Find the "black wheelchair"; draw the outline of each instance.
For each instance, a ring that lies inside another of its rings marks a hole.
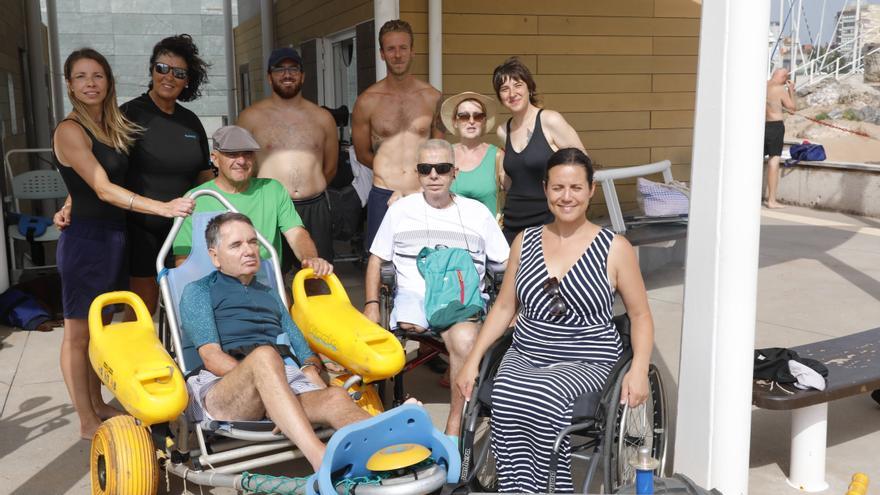
[[[429,332],[420,333],[416,332],[390,328],[390,316],[393,309],[394,299],[397,285],[396,280],[396,269],[391,261],[383,261],[380,266],[380,288],[379,295],[380,317],[380,325],[393,333],[405,346],[407,339],[420,343],[421,353],[413,359],[408,361],[401,372],[392,379],[393,385],[393,395],[390,402],[392,406],[401,405],[407,398],[404,383],[404,375],[408,372],[437,357],[443,355],[449,356],[443,340]],[[488,296],[487,309],[491,307],[500,289],[505,270],[505,265],[489,261],[486,265],[484,281],[484,293]],[[380,391],[384,394],[384,387],[380,387]]]
[[[634,408],[619,404],[623,377],[629,369],[633,357],[630,339],[630,323],[627,315],[623,314],[612,319],[623,341],[624,351],[611,372],[603,390],[584,394],[575,401],[571,426],[564,429],[557,437],[551,463],[547,492],[552,493],[555,488],[555,473],[561,446],[565,437],[571,434],[572,465],[577,460],[586,461],[586,469],[582,493],[587,493],[601,465],[603,493],[614,493],[623,485],[634,482],[635,472],[629,461],[643,445],[649,447],[654,458],[661,462],[654,474],[664,476],[667,445],[666,410],[664,386],[658,369],[651,363],[649,370],[649,397],[644,405]],[[481,361],[480,370],[473,394],[464,407],[460,438],[462,466],[459,491],[493,492],[498,490],[494,459],[490,445],[489,425],[491,414],[494,379],[504,355],[512,342],[512,331],[510,330],[489,349]]]

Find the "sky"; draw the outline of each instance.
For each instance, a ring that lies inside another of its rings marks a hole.
[[[846,3],[855,5],[855,0],[803,0],[804,16],[805,18],[801,25],[801,43],[815,43],[819,34],[820,24],[824,16],[824,24],[822,28],[822,37],[821,44],[826,44],[832,35],[835,25],[837,12],[841,10]],[[780,1],[783,1],[783,21],[792,1],[797,5],[797,0],[775,0],[771,0],[771,22],[779,22]],[[880,4],[880,0],[861,0],[862,5],[871,4]],[[785,28],[787,34],[792,22],[790,18]],[[792,8],[791,18],[796,18],[796,12]],[[826,8],[823,14],[823,2]]]

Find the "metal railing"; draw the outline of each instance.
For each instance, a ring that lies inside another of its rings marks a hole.
[[[860,49],[866,39],[875,39],[880,38],[880,26],[866,31],[859,31],[856,37],[831,49],[827,49],[807,62],[797,67],[792,75],[797,90],[801,90],[817,84],[822,81],[832,77],[836,80],[855,74],[864,73],[864,58],[880,51],[880,46],[865,53]]]

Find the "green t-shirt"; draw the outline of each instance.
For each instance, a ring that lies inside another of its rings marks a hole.
[[[220,193],[224,197],[240,212],[250,218],[256,230],[272,243],[280,258],[283,233],[292,228],[303,226],[302,220],[294,208],[287,191],[281,183],[273,179],[263,178],[251,179],[250,187],[242,193],[225,193],[216,186],[214,179],[192,189],[191,192],[203,189],[210,189]],[[192,238],[192,218],[186,217],[173,244],[173,255],[187,255],[191,252]],[[225,207],[213,197],[203,196],[196,199],[195,213],[202,212],[224,211]],[[268,252],[261,246],[260,255],[264,259],[269,257]]]
[[[494,217],[497,212],[497,193],[495,167],[495,160],[498,148],[490,144],[483,158],[476,168],[465,172],[460,171],[450,189],[452,192],[481,202],[491,211]]]

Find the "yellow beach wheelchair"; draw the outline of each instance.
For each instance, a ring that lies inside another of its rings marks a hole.
[[[315,432],[321,440],[330,438],[320,470],[309,477],[297,478],[254,473],[253,470],[303,457],[285,436],[274,433],[272,421],[219,421],[196,417],[187,406],[186,376],[201,365],[197,351],[180,330],[179,301],[185,286],[213,271],[203,235],[207,222],[219,213],[197,213],[193,217],[192,255],[180,266],[169,270],[162,265],[183,222],[178,217],[157,258],[163,315],[158,337],[151,318],[140,299],[130,292],[114,292],[97,297],[90,310],[90,357],[93,367],[130,415],[111,418],[100,427],[93,440],[91,456],[92,494],[153,495],[157,491],[160,468],[191,483],[211,487],[228,487],[248,493],[306,494],[367,493],[394,495],[430,493],[460,478],[460,458],[454,443],[433,427],[429,416],[421,406],[405,405],[383,413],[372,383],[396,375],[404,363],[403,351],[396,338],[355,311],[338,279],[332,275],[324,279],[331,290],[329,295],[307,296],[303,284],[315,275],[307,269],[295,276],[293,290],[297,302],[290,312],[314,351],[327,355],[349,369],[343,385],[374,417],[338,430],[323,429]],[[256,279],[277,291],[287,306],[277,255],[271,245],[258,233],[259,242],[270,253]],[[133,306],[137,321],[103,325],[100,316],[103,307],[121,303]],[[193,199],[209,194],[231,211],[235,210],[221,195],[207,189],[193,194]]]

